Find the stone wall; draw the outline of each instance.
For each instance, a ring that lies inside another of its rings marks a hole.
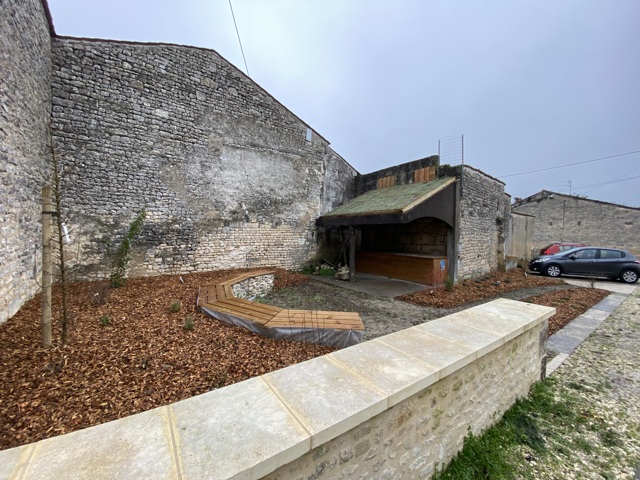
[[[499,260],[504,257],[505,247],[508,243],[510,207],[510,197],[504,193],[504,183],[470,166],[464,166],[461,190],[460,213],[460,244],[458,254],[458,278],[462,279],[482,275],[499,268]]]
[[[508,255],[519,260],[529,260],[533,257],[534,247],[535,217],[517,212],[513,212],[511,216],[511,221],[510,225],[511,231],[511,241],[508,251]]]
[[[463,368],[443,378],[439,381],[334,439],[318,446],[295,461],[284,466],[264,478],[270,480],[330,478],[343,479],[362,478],[380,480],[398,478],[431,478],[435,472],[448,464],[462,447],[465,438],[470,432],[477,436],[500,418],[503,413],[519,398],[526,397],[530,386],[541,378],[545,343],[541,336],[547,329],[539,325]]]
[[[0,217],[0,323],[9,318],[38,290],[37,280],[41,266],[41,191],[48,179],[48,170],[50,163],[48,133],[51,103],[51,86],[50,36],[48,22],[43,6],[39,0],[2,0],[0,19],[0,194],[1,202]]]
[[[273,274],[267,274],[249,278],[233,285],[232,288],[233,293],[236,298],[247,299],[253,299],[253,297],[266,295],[273,289],[274,279],[275,278]]]
[[[513,211],[535,216],[534,250],[539,250],[549,244],[555,242],[573,242],[606,247],[623,248],[640,256],[640,239],[638,232],[640,225],[640,208],[630,207],[546,191],[542,191],[513,205]]]
[[[435,218],[421,218],[407,224],[366,226],[362,226],[361,249],[370,251],[441,256],[447,256],[447,238],[450,227],[444,222]]]
[[[117,244],[137,211],[146,207],[147,215],[142,234],[135,243],[130,275],[186,272],[222,268],[268,266],[299,267],[316,254],[315,217],[347,199],[355,170],[329,148],[327,141],[309,129],[307,125],[214,51],[184,46],[56,38],[53,43],[53,133],[57,152],[65,166],[64,190],[70,226],[74,229],[79,255],[76,273],[80,278],[104,276],[108,244]]]

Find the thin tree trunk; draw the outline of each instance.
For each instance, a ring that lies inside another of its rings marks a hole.
[[[61,184],[60,171],[56,155],[52,148],[53,171],[54,179],[54,187],[53,189],[56,215],[58,239],[59,257],[60,278],[62,298],[62,325],[61,340],[62,344],[66,344],[68,339],[69,318],[67,292],[66,289],[67,285],[65,260],[63,223],[62,214],[62,203]]]
[[[51,347],[51,305],[52,261],[51,254],[53,202],[52,201],[52,191],[51,187],[47,186],[42,189],[42,315],[41,324],[43,345],[46,347]]]

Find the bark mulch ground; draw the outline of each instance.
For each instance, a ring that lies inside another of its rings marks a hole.
[[[588,310],[594,305],[611,293],[607,291],[593,288],[564,288],[565,284],[560,280],[536,275],[526,274],[520,269],[514,269],[507,272],[495,272],[476,279],[467,279],[450,289],[442,288],[428,289],[408,295],[397,298],[416,305],[440,308],[452,308],[486,299],[498,297],[513,291],[522,290],[533,290],[539,287],[557,287],[563,289],[550,291],[541,294],[523,298],[522,301],[549,306],[556,308],[557,312],[549,321],[549,336],[556,332],[572,320]]]
[[[130,279],[124,287],[110,290],[105,282],[76,283],[69,286],[72,323],[68,345],[59,344],[59,325],[54,321],[54,345],[50,348],[42,348],[40,329],[40,295],[27,302],[15,316],[0,327],[0,450],[13,447],[109,421],[177,401],[331,352],[331,348],[298,342],[272,340],[211,319],[196,311],[197,286],[242,270],[212,272]],[[481,282],[466,281],[451,292],[442,289],[417,293],[412,301],[418,303],[434,299],[450,307],[501,294],[496,283],[516,288],[528,288],[540,281],[547,283],[553,280],[540,277],[525,276],[527,284],[518,283],[508,275],[489,276]],[[546,293],[531,302],[557,302],[558,315],[577,316],[576,306],[587,309],[601,298],[595,289],[559,290],[557,299]],[[308,276],[277,269],[275,287],[293,289],[309,280]],[[60,291],[54,287],[54,319],[60,317]]]

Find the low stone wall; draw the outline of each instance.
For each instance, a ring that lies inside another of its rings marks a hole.
[[[169,405],[85,430],[0,452],[0,477],[31,479],[40,478],[194,478],[292,479],[309,478],[430,478],[434,471],[451,460],[470,431],[476,435],[499,419],[515,400],[526,395],[529,388],[544,373],[547,320],[556,309],[504,299],[498,300],[252,379]]]
[[[257,296],[263,296],[269,293],[273,288],[274,278],[274,274],[263,275],[249,278],[232,286],[233,293],[235,297],[243,299],[250,299]]]

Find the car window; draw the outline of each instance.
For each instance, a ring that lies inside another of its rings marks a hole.
[[[624,258],[624,253],[620,251],[614,250],[610,250],[602,249],[601,252],[601,258],[604,259],[617,259]]]
[[[578,259],[595,259],[597,250],[595,249],[585,249],[574,252],[573,255]]]

